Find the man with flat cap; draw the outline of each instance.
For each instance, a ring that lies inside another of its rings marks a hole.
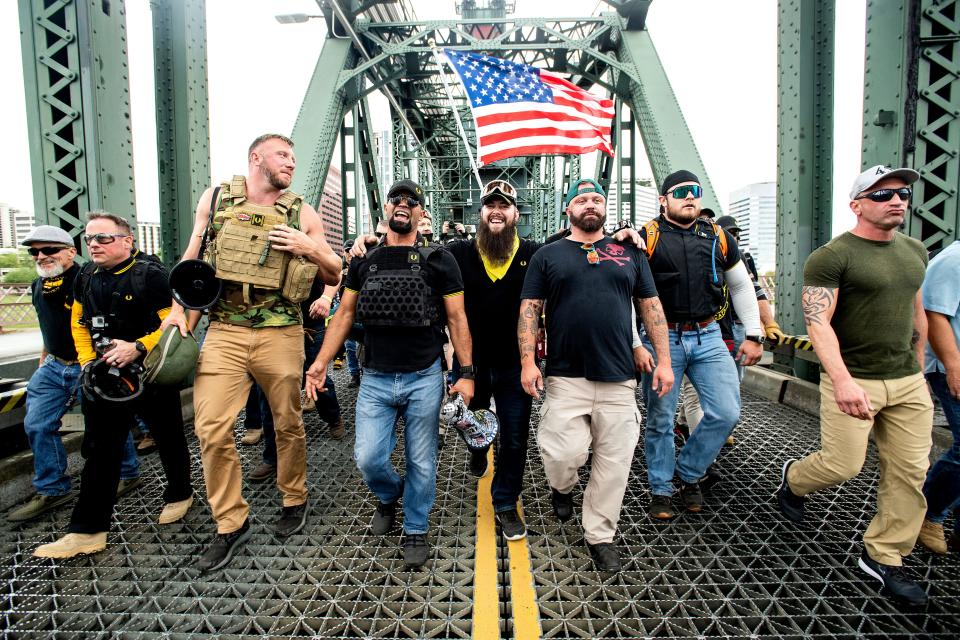
[[[650,375],[644,376],[643,385],[647,408],[645,449],[651,495],[649,513],[652,518],[667,520],[675,516],[672,500],[674,475],[679,475],[681,500],[686,511],[696,513],[702,510],[703,498],[699,484],[737,422],[740,412],[740,392],[736,366],[723,340],[716,316],[726,302],[727,292],[746,330],[746,339],[734,357],[747,365],[755,364],[762,354],[763,335],[753,285],[741,258],[736,241],[712,220],[700,217],[703,190],[698,177],[690,171],[681,170],[668,175],[661,184],[660,216],[643,226],[648,259],[668,324],[670,353],[674,376],[679,381],[685,374],[699,395],[704,417],[676,455],[673,428],[680,384],[661,397],[654,392]],[[644,337],[644,346],[650,351],[650,340]]]
[[[804,520],[806,495],[839,484],[860,474],[871,434],[881,463],[876,514],[864,534],[864,549],[857,564],[868,575],[878,580],[897,601],[913,606],[926,604],[928,594],[902,571],[903,558],[912,552],[924,520],[926,502],[922,490],[929,463],[933,407],[923,374],[927,323],[921,290],[928,256],[922,243],[896,230],[903,224],[913,192],[910,186],[920,175],[910,168],[891,169],[878,164],[857,176],[850,193],[850,207],[856,217],[855,227],[812,252],[805,263],[802,301],[805,325],[821,364],[820,389],[821,449],[800,460],[789,460],[784,464],[777,500],[782,513],[794,523]]]

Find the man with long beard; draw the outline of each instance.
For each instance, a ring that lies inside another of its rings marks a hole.
[[[306,446],[300,399],[304,345],[300,296],[291,292],[308,289],[315,276],[327,284],[338,283],[341,261],[326,242],[322,222],[316,211],[299,195],[289,191],[296,164],[292,140],[278,134],[265,134],[255,139],[248,149],[248,173],[205,191],[196,208],[194,229],[183,259],[197,258],[204,237],[214,236],[207,251],[224,286],[210,313],[211,321],[198,363],[194,388],[195,430],[199,440],[208,500],[217,524],[217,534],[194,567],[207,572],[226,566],[239,546],[250,537],[249,507],[241,492],[241,465],[234,438],[234,423],[254,380],[261,386],[273,414],[277,449],[277,485],[283,495],[283,506],[273,532],[284,539],[303,529],[307,519]],[[182,307],[176,303],[163,325],[176,324],[186,335],[187,323]],[[195,325],[200,313],[192,312],[189,324]],[[308,263],[316,265],[318,271],[310,272]]]
[[[647,261],[640,249],[614,241],[603,234],[606,200],[602,186],[593,180],[582,179],[575,182],[566,196],[566,211],[572,227],[569,237],[543,248],[533,257],[522,290],[517,334],[522,368],[520,381],[527,394],[539,398],[545,386],[535,358],[536,329],[545,305],[550,354],[546,369],[548,393],[541,410],[538,442],[558,519],[565,520],[572,512],[572,490],[579,481],[578,469],[585,464],[592,449],[591,473],[583,498],[582,521],[586,545],[599,570],[617,572],[622,564],[614,540],[633,456],[639,438],[640,417],[635,398],[635,363],[631,352],[634,321],[631,310],[635,304],[657,356],[657,367],[651,371],[655,389],[661,395],[669,393],[674,382],[665,320]]]

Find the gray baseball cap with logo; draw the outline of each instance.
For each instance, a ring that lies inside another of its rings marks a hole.
[[[894,169],[881,165],[875,165],[861,173],[855,180],[851,189],[850,196],[851,200],[855,200],[864,192],[869,190],[878,182],[887,178],[900,178],[908,185],[912,184],[920,178],[920,174],[914,170],[909,168],[902,168]]]

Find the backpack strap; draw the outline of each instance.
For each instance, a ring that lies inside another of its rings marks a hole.
[[[300,230],[300,213],[304,198],[300,195],[290,191],[284,191],[277,200],[274,205],[279,212],[284,215],[287,220],[292,222],[294,228]]]
[[[718,240],[719,245],[723,258],[726,259],[728,254],[728,246],[726,234],[716,223],[711,220],[710,223]]]
[[[641,227],[644,237],[646,248],[645,249],[648,259],[652,257],[659,238],[660,233],[658,221],[653,219]]]

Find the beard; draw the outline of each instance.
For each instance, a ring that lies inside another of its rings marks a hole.
[[[578,217],[573,214],[570,215],[570,219],[571,225],[587,233],[592,233],[602,229],[605,221],[605,217],[601,211],[601,215],[596,217],[592,216],[587,218],[586,212]]]
[[[38,262],[35,266],[35,269],[39,277],[44,278],[56,277],[64,273],[65,269],[60,263],[54,262],[55,263],[45,266],[41,266]]]
[[[290,180],[283,176],[282,178],[278,173],[272,172],[268,167],[261,165],[261,172],[263,176],[269,183],[272,187],[278,190],[284,190],[290,186]]]
[[[413,229],[412,224],[409,220],[405,222],[398,220],[392,216],[388,221],[388,225],[391,230],[398,234],[403,235],[410,233]]]
[[[481,219],[477,232],[476,241],[480,253],[492,263],[496,265],[501,265],[509,259],[513,251],[516,235],[517,219],[511,221],[505,220],[503,227],[500,232],[493,232],[489,224]]]
[[[698,218],[700,214],[699,209],[690,210],[686,208],[681,208],[679,211],[673,212],[668,209],[666,216],[669,219],[677,223],[684,224],[692,222]]]

